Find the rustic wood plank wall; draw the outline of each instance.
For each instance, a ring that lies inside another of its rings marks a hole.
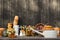
[[[1,26],[6,27],[8,22],[13,22],[13,19],[15,15],[19,15],[17,16],[21,17],[23,23],[20,24],[24,25],[30,25],[28,24],[33,25],[34,25],[38,23],[45,23],[43,24],[49,23],[54,26],[60,26],[60,0],[0,0],[0,25],[3,25]]]

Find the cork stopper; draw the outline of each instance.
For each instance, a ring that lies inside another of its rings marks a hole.
[[[18,22],[19,18],[20,17],[16,16],[15,15],[13,25],[18,25]]]
[[[20,18],[17,16],[15,16],[14,20],[18,20]]]

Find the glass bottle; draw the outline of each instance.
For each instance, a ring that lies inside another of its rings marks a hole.
[[[23,26],[20,31],[20,36],[25,36],[25,31]]]
[[[32,26],[29,26],[31,25],[27,26],[26,31],[26,36],[31,36],[31,32],[30,27]]]

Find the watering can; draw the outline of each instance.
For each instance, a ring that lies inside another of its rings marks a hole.
[[[42,35],[46,38],[57,38],[57,31],[53,30],[44,30],[42,33],[30,27],[30,31],[31,30],[37,33]]]

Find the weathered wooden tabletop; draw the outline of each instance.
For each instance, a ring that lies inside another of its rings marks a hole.
[[[60,40],[60,37],[56,38],[50,38],[38,37],[28,37],[24,36],[26,37],[20,37],[14,38],[2,37],[1,36],[0,40]]]

